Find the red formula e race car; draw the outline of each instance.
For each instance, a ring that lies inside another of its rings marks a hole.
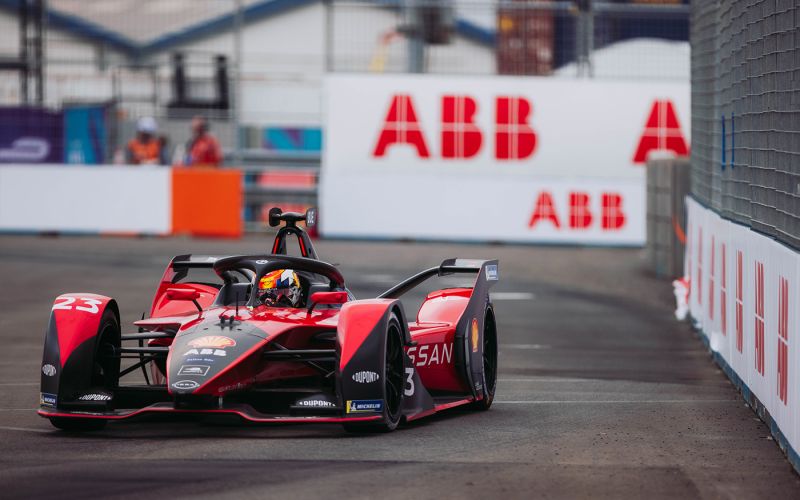
[[[411,421],[451,407],[466,405],[485,410],[491,406],[496,386],[497,362],[497,328],[488,289],[498,280],[498,261],[449,259],[404,281],[375,298],[355,300],[336,267],[318,259],[308,235],[296,223],[306,220],[311,224],[314,213],[285,213],[273,208],[269,223],[280,227],[270,254],[223,257],[184,255],[173,258],[158,285],[148,319],[135,322],[137,333],[121,333],[118,304],[110,297],[84,293],[61,294],[53,305],[44,347],[39,414],[61,430],[89,430],[101,428],[109,421],[153,414],[234,415],[251,422],[333,422],[355,432],[392,431],[402,421]],[[474,287],[443,289],[427,295],[414,321],[409,322],[398,297],[432,277],[460,273],[475,274]],[[286,238],[296,235],[302,257],[286,256]],[[125,383],[126,375],[142,372],[144,382]],[[204,272],[218,282],[190,279],[190,275]]]

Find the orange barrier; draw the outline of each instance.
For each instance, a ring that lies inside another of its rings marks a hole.
[[[243,198],[242,173],[237,170],[224,170],[205,168],[172,168],[172,233],[199,236],[225,237],[238,238],[243,234],[242,214]]]

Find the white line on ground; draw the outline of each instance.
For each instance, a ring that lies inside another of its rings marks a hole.
[[[571,383],[582,382],[598,382],[598,380],[592,379],[564,379],[542,378],[499,378],[498,381],[501,382],[527,382],[542,383],[565,382]]]
[[[25,428],[19,427],[0,426],[0,430],[15,431],[29,432],[44,433],[51,433],[54,431],[42,429]]]
[[[367,274],[359,276],[361,280],[372,283],[384,283],[382,284],[391,283],[397,283],[401,279],[389,274]]]
[[[492,300],[498,301],[509,300],[532,300],[535,298],[535,294],[528,292],[494,292],[490,294]]]
[[[533,405],[542,404],[683,404],[706,403],[717,403],[734,402],[738,403],[738,400],[729,399],[707,400],[694,400],[691,399],[687,400],[535,400],[527,401],[523,400],[509,401],[499,401],[495,400],[493,404],[529,404]]]
[[[534,350],[549,349],[552,347],[548,345],[538,344],[500,344],[499,347],[500,350],[506,349],[525,350]]]

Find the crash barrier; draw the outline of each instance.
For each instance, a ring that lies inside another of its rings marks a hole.
[[[800,445],[800,345],[798,341],[800,304],[800,253],[759,232],[725,219],[692,198],[687,198],[688,221],[684,284],[688,281],[690,314],[703,339],[709,347],[715,359],[741,391],[746,401],[769,426],[774,437],[796,469],[800,470],[800,458],[797,453]]]
[[[49,232],[164,235],[171,234],[189,234],[201,236],[237,237],[242,234],[242,214],[243,194],[241,172],[233,170],[192,169],[145,166],[107,166],[103,167],[52,165],[0,165],[0,230],[19,232]]]
[[[653,151],[666,151],[683,156],[689,152],[689,83],[637,82],[504,77],[471,78],[428,75],[367,75],[339,74],[326,77],[325,147],[320,182],[320,230],[324,236],[372,238],[400,238],[624,245],[642,246],[645,241],[645,161]]]
[[[689,176],[690,166],[688,157],[672,158],[651,158],[647,163],[646,173],[647,199],[647,235],[646,252],[650,267],[658,276],[674,278],[681,276],[683,269],[683,260],[685,249],[685,198],[689,191]]]

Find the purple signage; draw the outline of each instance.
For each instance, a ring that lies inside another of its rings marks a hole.
[[[0,163],[61,163],[63,159],[63,114],[59,111],[55,112],[38,108],[20,107],[0,107]]]

